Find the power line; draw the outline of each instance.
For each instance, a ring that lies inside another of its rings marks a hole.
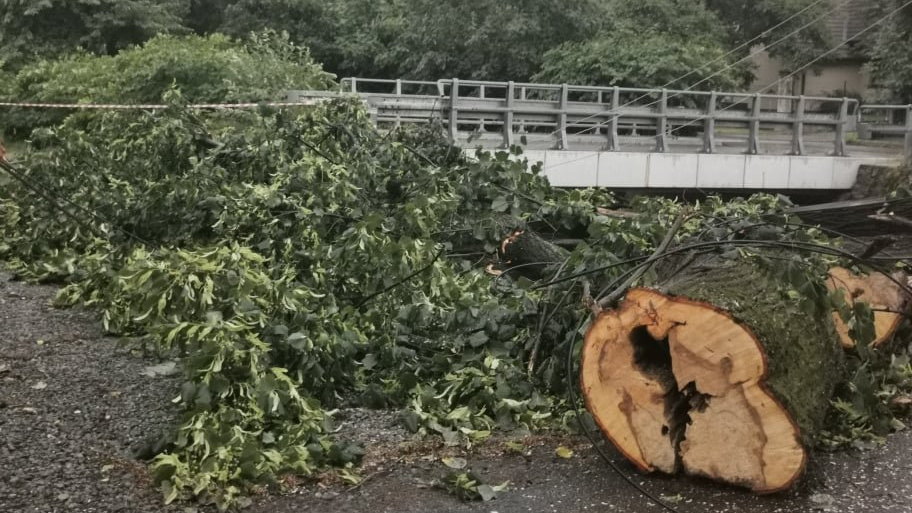
[[[30,102],[0,102],[0,107],[47,109],[105,110],[160,110],[170,108],[170,105],[162,104],[135,104],[97,103],[52,103]],[[244,109],[264,107],[314,106],[336,96],[328,96],[324,98],[307,98],[297,101],[248,103],[211,103],[189,104],[184,107],[197,110],[210,109]]]
[[[835,52],[845,45],[876,27],[898,12],[912,4],[912,0],[910,0],[877,20],[853,35],[845,39],[841,42],[793,71],[787,75],[778,79],[759,89],[761,90],[769,88],[791,78],[807,69],[809,67]],[[679,126],[669,131],[669,135],[673,134],[679,130],[692,125],[699,120],[695,119]],[[717,111],[724,112],[740,104],[742,102],[735,102],[730,105]]]
[[[909,1],[900,6],[857,33],[847,38],[841,42],[785,76],[761,88],[761,90],[769,88],[796,75],[824,58],[840,49],[843,46],[869,31],[882,23],[887,19],[906,7],[912,4],[912,0]],[[672,135],[682,129],[691,126],[700,121],[698,118],[678,126],[669,131],[667,135]],[[550,169],[571,164],[589,157],[582,157],[562,162],[556,166],[550,168]],[[728,111],[743,102],[736,102],[717,111],[717,113]],[[605,124],[601,123],[598,126]]]
[[[844,1],[805,24],[766,46],[760,51],[751,53],[735,62],[728,65],[688,87],[669,96],[665,100],[679,96],[684,92],[689,91],[713,77],[730,69],[762,52],[770,49],[778,45],[846,5],[850,0],[842,0]],[[725,58],[761,38],[765,34],[773,31],[825,0],[818,0],[780,23],[723,55],[703,65],[707,66]],[[564,128],[571,128],[579,126],[585,126],[583,123],[594,118],[609,114],[616,114],[622,109],[648,97],[652,93],[644,93],[639,96],[609,111],[588,116],[569,125]],[[659,89],[664,88],[697,72],[699,68],[695,68],[687,73],[664,84]],[[610,121],[603,121],[587,128],[582,133],[599,128]],[[657,104],[662,100],[655,100],[640,107],[646,108]],[[553,135],[563,129],[556,129],[548,135]]]
[[[773,32],[814,7],[829,0],[817,0],[774,26],[765,30],[750,40],[729,51],[723,55],[712,60],[703,65],[708,66],[726,58],[760,39],[766,34]],[[660,87],[664,88],[697,72],[697,69],[693,69],[680,77],[672,80]],[[783,38],[764,48],[767,49],[780,43],[784,38]],[[807,25],[790,34],[784,37],[790,37],[807,26]],[[826,14],[833,12],[844,4],[841,4],[835,8],[830,10]],[[819,16],[815,21],[820,20]],[[694,87],[698,84],[696,84],[690,87]]]
[[[56,210],[73,221],[80,227],[99,238],[106,238],[97,229],[84,219],[79,218],[75,213],[63,207],[54,196],[56,191],[47,184],[32,179],[20,171],[7,160],[0,158],[0,168],[30,191],[45,200]],[[56,194],[62,201],[75,209],[100,222],[108,225],[124,234],[128,237],[147,245],[151,245],[150,242],[127,230],[115,224],[97,212],[76,203],[62,194]]]

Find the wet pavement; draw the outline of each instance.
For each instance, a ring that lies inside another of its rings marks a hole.
[[[137,448],[174,423],[176,412],[169,400],[180,386],[176,376],[162,376],[146,372],[156,363],[118,347],[116,340],[103,337],[96,313],[50,307],[55,288],[11,282],[0,272],[0,512],[195,511],[195,505],[164,506],[147,473],[145,465],[134,458]],[[293,491],[255,496],[247,511],[256,513],[433,512],[616,512],[647,513],[663,511],[613,471],[584,437],[542,434],[531,437],[496,438],[468,451],[443,446],[439,438],[417,439],[399,426],[397,412],[350,409],[339,412],[339,436],[364,442],[367,450],[359,485],[346,484],[332,475],[286,482]],[[893,434],[882,448],[815,454],[798,488],[783,494],[764,496],[694,478],[640,475],[611,448],[605,450],[626,475],[654,495],[664,497],[680,513],[742,512],[747,513],[800,512],[891,513],[912,512],[912,431]],[[440,487],[439,482],[451,470],[440,460],[444,457],[464,458],[469,468],[491,486],[510,481],[507,489],[490,502],[464,502]],[[571,447],[573,454],[568,460],[555,455],[557,446]],[[525,445],[517,452],[517,441]]]

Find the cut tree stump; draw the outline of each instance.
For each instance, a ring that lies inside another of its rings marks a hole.
[[[581,385],[587,407],[602,431],[627,458],[642,471],[686,472],[768,493],[790,488],[802,474],[814,436],[821,429],[835,385],[841,377],[843,356],[830,319],[825,312],[813,319],[800,312],[783,295],[772,277],[750,262],[715,258],[692,263],[656,288],[631,288],[618,308],[600,313],[586,334],[582,352]]]
[[[874,348],[893,338],[910,306],[910,298],[900,285],[881,273],[874,273],[867,275],[858,275],[847,269],[840,267],[830,269],[826,286],[830,290],[842,289],[846,303],[850,305],[857,301],[867,302],[874,310],[874,340],[870,343]],[[852,348],[857,344],[849,333],[849,328],[837,312],[832,314],[837,333],[844,348]],[[901,272],[892,277],[902,283],[906,278]]]
[[[556,269],[567,257],[571,252],[546,240],[529,229],[517,229],[503,240],[499,249],[500,265],[500,271],[512,271],[532,279],[541,279],[549,269]]]

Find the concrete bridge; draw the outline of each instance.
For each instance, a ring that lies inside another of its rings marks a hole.
[[[452,142],[468,151],[478,148],[493,149],[519,145],[531,162],[540,162],[551,183],[558,186],[651,189],[773,190],[798,191],[851,189],[861,165],[898,165],[905,156],[912,155],[912,106],[866,106],[853,99],[749,93],[471,81],[452,79],[433,82],[350,78],[343,80],[340,94],[355,94],[365,101],[373,118],[380,128],[437,121],[444,126]],[[896,141],[858,141],[859,132],[864,136],[881,134],[899,136]],[[288,100],[295,101],[327,94],[310,91],[290,91]]]

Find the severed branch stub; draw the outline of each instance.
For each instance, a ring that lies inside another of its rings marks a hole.
[[[586,406],[607,438],[640,470],[697,475],[748,488],[759,493],[771,493],[790,488],[802,474],[814,436],[821,429],[844,357],[828,315],[813,319],[793,314],[779,293],[773,276],[751,262],[702,257],[652,288],[631,288],[618,306],[597,316],[586,335],[582,351],[581,386]]]
[[[593,316],[597,316],[601,313],[602,309],[598,302],[592,297],[591,290],[591,285],[589,281],[584,279],[582,282],[583,291],[581,301],[584,307],[591,312]]]
[[[511,271],[532,279],[539,279],[564,262],[571,252],[546,240],[529,229],[515,229],[501,243],[498,253],[500,260],[501,271],[506,272]]]
[[[896,281],[904,282],[906,278],[903,272],[898,272],[891,278],[881,273],[873,273],[866,275],[860,275],[841,267],[834,267],[829,270],[826,285],[829,291],[842,290],[847,305],[859,301],[868,303],[874,311],[874,338],[869,345],[877,347],[890,340],[898,329],[905,315],[912,305],[912,300],[907,293]],[[841,343],[844,348],[853,348],[857,342],[851,337],[849,328],[838,313],[833,312],[833,320]]]

